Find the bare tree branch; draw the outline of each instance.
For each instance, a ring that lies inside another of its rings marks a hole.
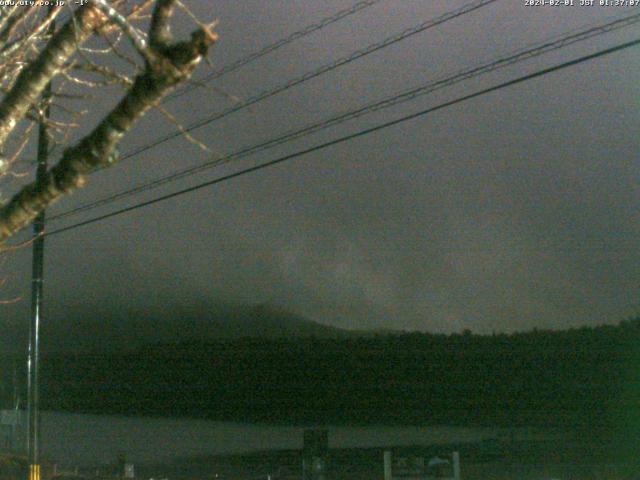
[[[34,219],[40,211],[62,196],[84,185],[87,175],[97,168],[112,165],[117,159],[117,144],[147,110],[155,105],[178,84],[188,79],[217,37],[209,28],[202,28],[192,33],[190,40],[170,44],[165,38],[171,38],[169,29],[162,24],[170,18],[173,0],[159,0],[153,13],[152,29],[158,29],[163,34],[154,33],[155,39],[144,71],[136,77],[130,89],[119,103],[98,125],[94,130],[75,145],[65,150],[60,160],[48,173],[40,185],[33,183],[26,186],[0,209],[0,242],[3,242]],[[73,31],[66,24],[66,34],[58,33],[45,49],[56,48],[65,59],[62,63],[52,60],[50,53],[43,52],[44,59],[38,59],[37,68],[30,69],[40,79],[37,83],[45,81],[62,68],[72,51],[65,41]],[[38,88],[33,85],[20,97],[21,101],[14,100],[11,108],[0,105],[0,143],[12,129],[8,127],[12,119],[18,121],[26,111],[38,98]],[[103,20],[103,16],[85,14],[80,19],[85,27],[78,27],[83,35],[86,29],[94,27]],[[10,95],[17,96],[12,90]],[[84,12],[93,12],[86,8]]]
[[[151,61],[148,45],[146,40],[140,32],[128,22],[126,18],[121,14],[106,0],[92,0],[99,9],[127,35],[136,49],[147,61]]]
[[[26,114],[30,107],[38,102],[42,93],[49,82],[62,68],[81,43],[88,38],[93,30],[106,20],[104,15],[92,6],[90,5],[79,8],[72,19],[65,24],[53,37],[37,58],[29,66],[21,72],[12,89],[3,99],[0,105],[0,149],[20,119]]]
[[[35,10],[35,6],[30,6],[19,10],[18,9],[17,14],[9,16],[4,27],[0,33],[0,44],[5,44],[13,32],[22,21],[30,14]]]
[[[157,104],[155,107],[182,133],[188,141],[192,143],[202,150],[208,153],[211,153],[211,149],[205,144],[193,136],[179,121],[173,114],[161,105]]]
[[[154,10],[152,17],[149,36],[151,47],[157,50],[162,48],[172,42],[172,37],[170,27],[170,19],[173,13],[175,6],[175,2],[172,0],[159,0]]]

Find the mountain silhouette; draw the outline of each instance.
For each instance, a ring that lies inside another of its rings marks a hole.
[[[237,339],[247,337],[255,337],[271,339],[305,337],[328,338],[343,338],[364,333],[337,328],[314,321],[280,307],[268,304],[252,305],[171,305],[155,311],[136,309],[114,312],[105,308],[100,311],[94,307],[77,305],[66,307],[62,312],[50,312],[42,323],[40,344],[43,354],[56,354],[98,352],[111,353],[132,351],[143,346],[152,344],[202,342]],[[26,340],[26,332],[13,331],[5,340],[6,350],[16,354],[23,350],[22,345]]]

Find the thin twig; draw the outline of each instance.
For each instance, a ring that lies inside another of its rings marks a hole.
[[[176,127],[185,137],[189,141],[197,146],[202,150],[208,153],[212,153],[211,149],[208,146],[191,135],[185,128],[177,119],[174,115],[169,112],[166,108],[158,104],[154,106],[157,109],[176,126]]]

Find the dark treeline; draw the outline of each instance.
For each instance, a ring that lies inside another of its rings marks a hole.
[[[451,335],[414,333],[334,339],[245,339],[220,342],[153,345],[125,355],[70,355],[43,358],[41,370],[41,402],[44,409],[116,414],[201,417],[210,419],[294,423],[306,422],[572,426],[635,428],[640,412],[640,318],[614,326],[482,336],[467,332]]]

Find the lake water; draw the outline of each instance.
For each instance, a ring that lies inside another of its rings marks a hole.
[[[151,464],[200,455],[238,453],[258,450],[279,449],[301,449],[304,429],[310,427],[296,426],[277,426],[185,419],[126,417],[48,412],[41,412],[41,451],[43,457],[64,465],[90,466],[113,463],[119,453],[125,453],[128,460],[136,464]],[[443,426],[419,427],[368,426],[361,427],[321,425],[329,431],[329,448],[371,447],[477,441],[506,434],[492,428],[472,428]],[[536,432],[519,430],[518,437],[538,437]]]

